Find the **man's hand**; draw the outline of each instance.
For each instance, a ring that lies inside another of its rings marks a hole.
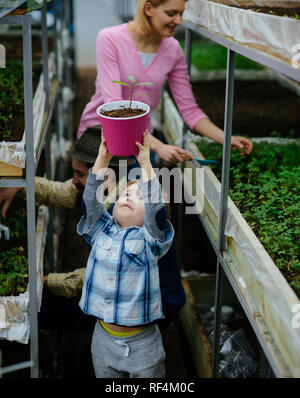
[[[17,192],[23,188],[1,188],[0,191],[0,204],[2,204],[1,214],[3,218],[6,218],[6,213]]]

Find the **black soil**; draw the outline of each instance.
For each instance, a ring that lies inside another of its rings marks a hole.
[[[283,87],[276,81],[235,81],[232,132],[235,134],[245,135],[251,137],[259,137],[268,136],[275,131],[280,132],[282,136],[289,137],[290,132],[294,130],[294,137],[300,137],[300,98],[292,91]],[[226,85],[226,81],[213,81],[211,82],[202,82],[192,85],[193,91],[198,104],[213,122],[221,128],[224,128],[225,93]]]
[[[144,111],[146,110],[135,108],[119,108],[121,109],[117,109],[109,111],[104,111],[100,113],[103,115],[109,117],[117,118],[132,117],[140,115],[146,112]]]
[[[17,38],[11,35],[1,35],[1,42],[4,46],[6,51],[6,59],[21,60],[23,59],[23,46],[22,33],[19,34],[21,35]],[[42,60],[42,41],[41,36],[36,35],[32,34],[32,56],[33,60]],[[54,50],[53,43],[53,39],[48,37],[48,54]]]
[[[8,101],[2,104],[0,100],[0,115],[3,111],[3,115],[8,117],[7,125],[5,125],[4,121],[0,120],[0,141],[18,142],[21,141],[24,133],[25,124],[24,107],[24,103],[20,104],[16,104],[13,97],[10,102]],[[33,97],[39,82],[40,76],[42,72],[42,66],[34,63],[33,68],[33,81],[32,79]],[[7,129],[11,132],[9,137],[6,137]],[[10,113],[6,112],[10,105],[12,109]],[[20,89],[23,91],[23,88]]]

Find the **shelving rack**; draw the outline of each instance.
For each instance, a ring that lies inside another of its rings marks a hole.
[[[190,72],[191,60],[191,53],[192,33],[195,32],[227,48],[227,62],[224,127],[225,137],[223,148],[221,188],[220,196],[219,223],[217,234],[217,245],[215,239],[211,234],[211,230],[207,225],[205,220],[199,212],[198,216],[211,242],[217,257],[215,296],[215,313],[213,334],[212,377],[218,377],[220,342],[220,333],[222,300],[224,275],[226,275],[243,309],[249,320],[251,325],[274,372],[277,377],[286,377],[286,375],[274,360],[274,353],[268,342],[268,336],[265,335],[255,319],[255,314],[250,311],[248,304],[240,288],[232,276],[228,264],[228,258],[224,257],[225,243],[225,227],[227,219],[229,176],[230,164],[232,121],[232,114],[234,94],[234,87],[235,69],[234,64],[235,58],[235,54],[239,54],[276,71],[295,81],[300,82],[300,70],[283,61],[264,52],[241,44],[219,34],[208,31],[205,27],[183,20],[183,25],[185,28],[185,47],[187,64]],[[179,261],[181,256],[181,249],[183,221],[183,205],[179,206],[178,223],[178,237],[177,246]],[[188,130],[186,125],[183,123],[182,137],[181,144],[184,145],[184,137]],[[162,114],[161,118],[163,122],[164,106],[163,102],[161,106]]]
[[[43,72],[43,84],[45,95],[45,103],[43,123],[38,145],[34,146],[33,105],[32,68],[32,21],[30,13],[25,13],[21,15],[5,15],[0,18],[0,24],[17,25],[22,25],[23,47],[24,104],[26,161],[25,176],[7,178],[3,176],[0,180],[0,187],[26,187],[27,229],[29,275],[29,312],[30,334],[30,360],[25,362],[2,368],[0,362],[0,375],[28,367],[31,369],[31,378],[39,378],[38,351],[38,324],[37,317],[38,309],[37,274],[37,267],[43,259],[43,249],[37,253],[36,234],[36,228],[46,228],[46,224],[42,225],[36,225],[35,212],[35,203],[34,180],[43,148],[45,151],[45,158],[46,178],[54,177],[55,160],[51,156],[51,145],[50,126],[54,112],[58,143],[63,139],[63,127],[65,122],[61,120],[63,113],[60,108],[64,105],[61,93],[65,77],[63,65],[61,68],[62,74],[58,74],[58,58],[62,62],[61,50],[62,46],[57,46],[58,41],[61,40],[61,32],[58,32],[57,25],[58,18],[56,5],[58,0],[51,0],[53,8],[55,22],[53,27],[54,49],[56,69],[56,76],[51,83],[49,79],[48,62],[48,39],[47,16],[47,0],[43,0],[39,5],[42,12],[41,29]],[[12,8],[7,11],[13,14],[18,14],[16,7],[21,5],[24,1],[14,2]],[[64,4],[60,0],[60,30],[63,23],[64,13]],[[53,214],[50,207],[48,228],[52,228]],[[49,253],[53,252],[52,233],[50,233],[48,244],[50,248]],[[42,248],[46,238],[46,233],[43,231]],[[64,28],[70,25],[64,24]],[[66,5],[70,6],[69,0]]]

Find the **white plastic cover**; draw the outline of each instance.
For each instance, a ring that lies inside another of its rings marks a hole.
[[[222,4],[240,7],[254,6],[267,7],[271,8],[274,7],[279,7],[290,8],[299,7],[300,5],[300,0],[209,0],[211,1]]]
[[[0,17],[4,16],[18,7],[22,4],[25,3],[26,0],[0,0]]]
[[[233,39],[243,45],[250,45],[267,52],[288,62],[295,66],[294,60],[300,47],[300,20],[293,18],[288,18],[245,10],[240,8],[231,7],[211,1],[203,0],[189,0],[186,5],[184,15],[184,21],[190,22],[196,25],[204,27],[211,31]],[[298,62],[298,68],[300,68],[300,62]]]

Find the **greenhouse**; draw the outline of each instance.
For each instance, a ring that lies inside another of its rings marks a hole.
[[[300,379],[300,0],[22,0],[5,0],[0,2],[0,379],[131,378],[144,379],[131,386],[157,392],[200,392],[200,379]],[[151,378],[174,379],[183,378],[183,383],[159,383],[160,387],[147,383]],[[104,392],[123,392],[121,383],[112,381]]]

